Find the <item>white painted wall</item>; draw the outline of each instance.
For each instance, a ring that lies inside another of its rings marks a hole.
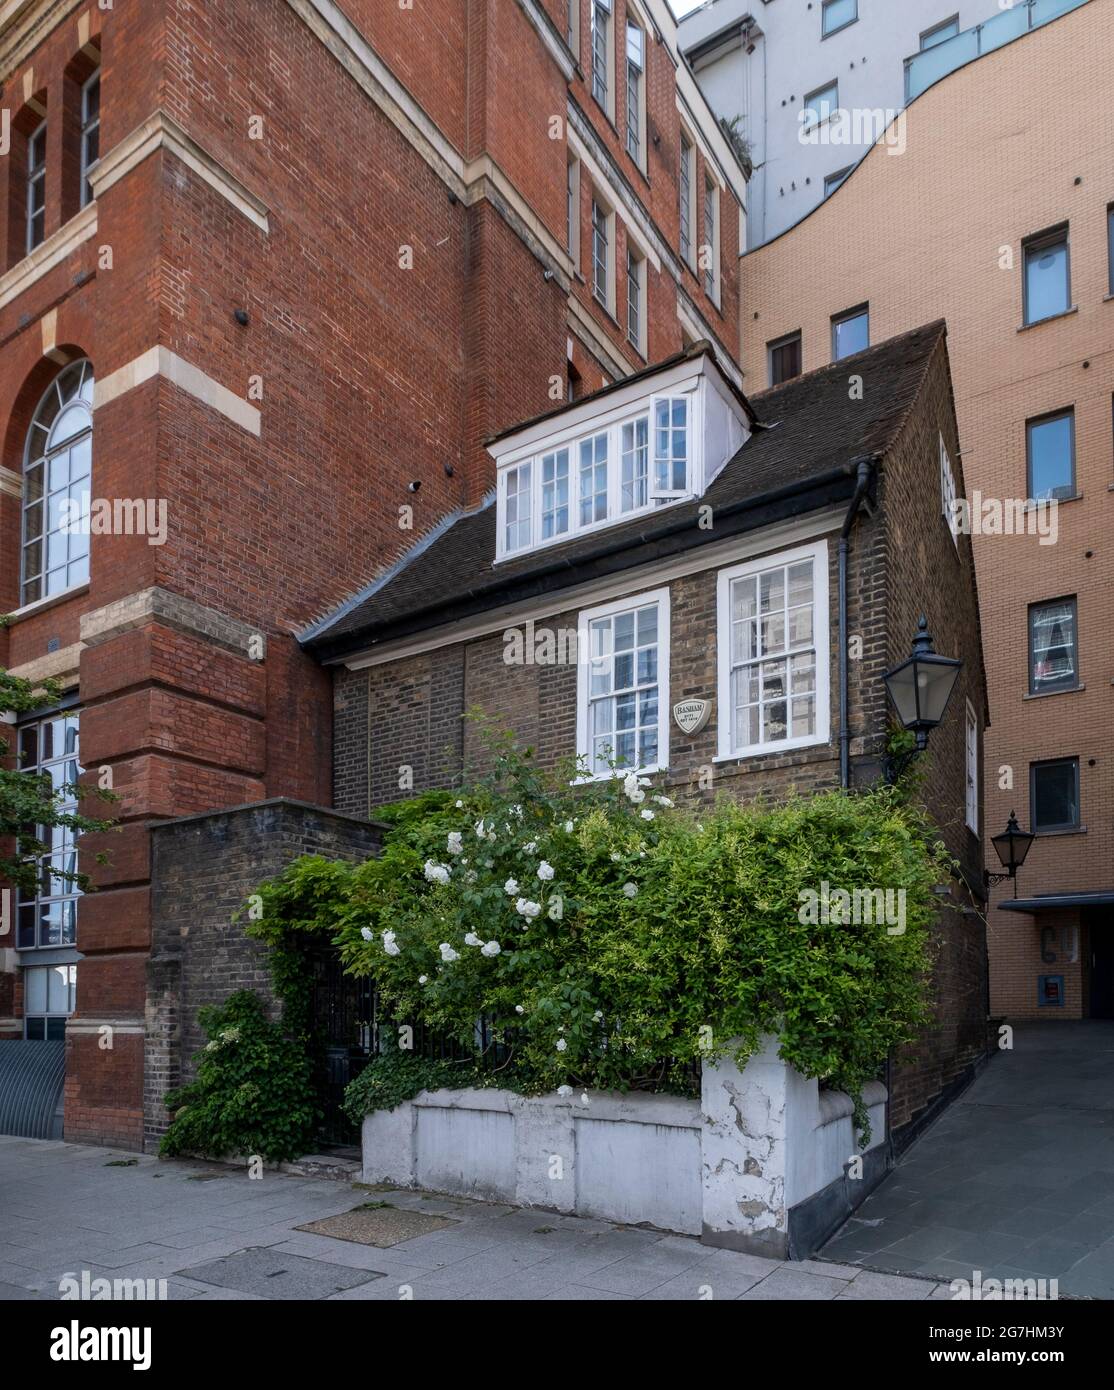
[[[778,1058],[776,1039],[770,1039],[742,1070],[729,1060],[704,1068],[701,1100],[639,1093],[526,1097],[504,1090],[469,1089],[425,1092],[390,1111],[373,1112],[363,1123],[363,1181],[438,1191],[695,1234],[712,1243],[784,1255],[790,1209],[844,1176],[847,1164],[857,1153],[849,1097],[821,1089]],[[872,1129],[871,1149],[885,1142],[885,1091],[879,1084],[866,1091]]]
[[[748,249],[761,244],[793,225],[824,199],[824,178],[857,161],[870,145],[810,146],[800,144],[798,115],[806,96],[836,78],[843,108],[901,110],[905,103],[904,58],[919,52],[921,33],[958,14],[961,31],[1000,13],[999,0],[858,0],[858,21],[825,39],[821,34],[821,0],[710,0],[683,19],[677,32],[685,52],[749,16],[754,23],[749,44],[733,40],[729,47],[694,63],[697,79],[714,111],[730,119],[741,114],[741,133],[752,142],[755,170],[748,187]]]

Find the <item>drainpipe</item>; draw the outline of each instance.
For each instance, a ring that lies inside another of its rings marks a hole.
[[[848,665],[847,600],[847,575],[849,548],[849,537],[857,514],[871,484],[876,460],[876,455],[856,460],[857,479],[856,486],[841,530],[838,549],[839,690],[840,724],[839,734],[841,787],[845,790],[850,786],[849,754],[850,744],[850,731],[848,703],[849,674]]]

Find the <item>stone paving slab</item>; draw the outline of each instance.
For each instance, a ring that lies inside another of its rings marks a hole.
[[[707,1246],[692,1237],[506,1205],[268,1171],[254,1181],[241,1169],[141,1157],[134,1166],[105,1167],[117,1152],[50,1141],[27,1141],[0,1137],[0,1299],[58,1299],[60,1276],[88,1269],[92,1279],[166,1279],[169,1298],[191,1302],[320,1299],[332,1301],[673,1301],[947,1297],[947,1269],[931,1280],[879,1274],[844,1259],[788,1263]],[[319,1233],[340,1216],[342,1229],[354,1229],[370,1215],[403,1236],[394,1245],[379,1246]],[[439,1228],[406,1235],[414,1219]],[[1108,1189],[1095,1188],[1101,1201],[1111,1202]]]
[[[1059,1296],[1114,1299],[1114,1135],[1114,1021],[1080,1021],[1016,1024],[1012,1049],[999,1053],[969,1088],[904,1155],[893,1172],[825,1246],[822,1257],[871,1270],[942,1280],[984,1278],[1056,1278]]]
[[[244,1250],[220,1260],[178,1271],[183,1277],[244,1293],[254,1294],[269,1300],[297,1300],[325,1298],[338,1291],[382,1276],[382,1272],[356,1269],[334,1263],[278,1252],[271,1248],[255,1248]]]
[[[300,1231],[364,1245],[388,1248],[421,1235],[452,1227],[453,1223],[451,1219],[425,1212],[403,1209],[380,1203],[370,1209],[366,1205],[295,1227]]]

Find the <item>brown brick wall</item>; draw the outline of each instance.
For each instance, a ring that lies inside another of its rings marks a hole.
[[[569,291],[544,242],[566,245],[564,128],[551,139],[551,117],[565,117],[570,87],[522,7],[507,0],[402,7],[354,0],[343,13],[420,107],[418,141],[449,142],[440,174],[287,0],[256,0],[250,6],[188,0],[100,9],[93,1],[61,19],[17,64],[0,36],[0,79],[16,120],[12,158],[0,162],[0,242],[10,266],[21,258],[22,141],[38,117],[23,104],[24,78],[49,112],[47,234],[74,212],[74,82],[89,69],[78,22],[85,18],[102,57],[102,157],[162,110],[269,210],[266,234],[185,163],[163,147],[97,197],[97,233],[0,309],[0,464],[19,475],[30,416],[62,360],[87,354],[100,380],[161,345],[243,400],[261,383],[259,437],[160,377],[97,407],[93,496],[166,499],[168,543],[153,548],[143,536],[93,536],[89,589],[0,631],[0,661],[17,668],[81,641],[81,617],[155,586],[210,611],[201,628],[165,612],[129,622],[82,651],[83,756],[88,767],[110,767],[127,836],[110,840],[114,864],[95,871],[101,895],[80,912],[77,1019],[109,1015],[134,1026],[143,1019],[150,923],[142,908],[149,886],[143,840],[154,821],[282,795],[323,803],[333,795],[332,678],[299,650],[294,635],[372,580],[451,510],[476,500],[494,480],[483,437],[552,405],[552,381],[563,392],[570,333]],[[106,1057],[75,1033],[66,1137],[136,1143],[139,1061],[123,1047]],[[677,243],[674,83],[666,50],[650,43],[649,117],[664,136],[638,198],[670,246]],[[461,760],[459,689],[442,669],[431,681],[421,777],[442,777]],[[737,341],[736,208],[723,198],[723,315],[688,284],[732,355]],[[0,491],[0,608],[19,606],[20,502]],[[675,283],[649,268],[652,356],[681,347]],[[516,196],[458,195],[469,162],[489,158]],[[359,811],[371,799],[367,772],[337,772],[337,803]],[[219,635],[226,619],[266,639],[261,660]],[[577,285],[587,311],[630,369],[641,364]],[[606,365],[575,340],[586,385],[599,385]],[[620,164],[626,159],[600,112],[589,116]],[[413,269],[399,266],[402,247],[413,248]],[[563,0],[554,0],[553,19],[563,33]]]
[[[891,1075],[892,1123],[904,1125],[985,1055],[987,997],[985,932],[980,903],[966,885],[982,886],[979,840],[965,825],[965,700],[983,717],[985,697],[970,539],[955,545],[942,512],[938,462],[941,432],[954,459],[959,452],[946,349],[942,342],[927,365],[921,389],[881,467],[874,514],[862,513],[851,535],[848,569],[848,634],[863,646],[848,672],[853,785],[877,779],[890,715],[881,675],[907,655],[920,613],[928,615],[939,652],[962,657],[964,666],[944,722],[931,738],[921,794],[965,876],[943,883],[933,946],[932,1021],[917,1043],[896,1055]],[[454,687],[457,716],[478,708],[515,732],[519,745],[532,747],[546,767],[576,751],[577,670],[571,663],[508,665],[502,628],[486,636],[341,676],[336,687],[338,744],[356,766],[351,779],[359,784],[360,740],[369,711],[370,806],[399,797],[398,763],[414,767],[414,791],[452,781],[436,771],[431,715],[436,687]],[[715,566],[667,581],[670,599],[670,705],[687,696],[711,699],[714,714],[703,730],[688,738],[670,721],[669,769],[659,781],[684,799],[709,803],[723,792],[744,801],[839,787],[838,523],[827,534],[829,564],[831,735],[828,745],[717,763],[717,574],[736,561],[721,557]],[[477,724],[465,722],[463,766],[473,775],[485,767],[485,747]],[[535,617],[536,629],[577,631],[579,608]],[[661,586],[661,579],[644,572],[630,582],[630,596]],[[789,549],[799,542],[781,542],[766,553]],[[449,724],[451,704],[437,725]]]
[[[376,826],[317,807],[282,800],[161,824],[151,836],[154,848],[153,937],[147,980],[146,1070],[141,1115],[145,1145],[154,1149],[167,1126],[165,1093],[195,1076],[195,1057],[206,1042],[196,1014],[203,1006],[218,1004],[240,988],[261,994],[276,1011],[265,945],[244,935],[244,922],[232,920],[256,886],[302,854],[320,854],[333,859],[364,859],[377,851],[381,833]]]
[[[999,833],[1012,809],[1029,828],[1029,762],[1058,757],[1079,757],[1083,833],[1041,836],[1018,878],[1021,896],[1111,888],[1114,859],[1113,670],[1108,635],[1114,626],[1114,553],[1101,543],[1114,523],[1111,419],[1114,313],[1107,248],[1107,209],[1113,197],[1114,128],[1104,116],[1081,138],[1077,112],[1105,109],[1114,44],[1114,10],[1109,4],[1089,4],[954,73],[915,101],[907,111],[907,149],[898,157],[876,148],[835,194],[795,228],[741,259],[742,353],[748,390],[767,383],[766,343],[801,328],[806,371],[830,360],[830,315],[869,301],[873,341],[946,317],[967,492],[1000,499],[1027,496],[1025,421],[1050,411],[1075,406],[1078,499],[1060,506],[1058,543],[1044,547],[1035,536],[974,536],[992,719],[983,762],[985,835]],[[991,908],[988,920],[993,1010],[1014,1017],[1079,1018],[1088,1006],[1082,983],[1083,958],[1051,968],[1040,963],[1040,919]],[[1027,610],[1030,603],[1077,595],[1082,690],[1028,698]],[[1073,314],[1022,330],[1022,241],[1062,222],[1069,223]],[[1068,1006],[1037,1010],[1037,975],[1064,973]],[[992,889],[993,904],[1014,894],[1014,884]],[[987,867],[1000,868],[991,850]]]

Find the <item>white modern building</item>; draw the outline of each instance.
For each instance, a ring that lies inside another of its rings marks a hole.
[[[680,43],[712,107],[747,141],[754,168],[748,191],[747,244],[749,250],[784,232],[829,196],[886,128],[889,119],[945,74],[1078,5],[1079,0],[850,0],[709,0],[680,21]],[[898,149],[900,130],[890,134]]]

